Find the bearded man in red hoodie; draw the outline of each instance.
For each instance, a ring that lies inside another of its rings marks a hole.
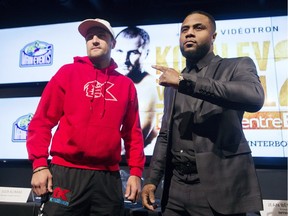
[[[74,57],[74,63],[63,65],[50,80],[44,90],[34,116],[29,125],[27,140],[27,146],[28,154],[33,166],[33,173],[31,183],[33,191],[36,195],[47,198],[42,204],[40,210],[43,215],[53,216],[58,215],[111,215],[115,216],[124,214],[124,207],[121,178],[119,172],[119,163],[121,159],[121,138],[124,142],[127,162],[130,169],[130,173],[124,197],[134,203],[139,196],[141,189],[141,178],[144,167],[145,157],[143,150],[143,137],[139,117],[137,93],[133,81],[116,71],[117,65],[111,57],[111,51],[116,43],[114,33],[110,23],[102,19],[86,19],[77,27],[81,35],[85,38],[87,50],[87,57]],[[51,132],[54,127],[58,127],[53,137]],[[49,155],[52,157],[48,167]]]

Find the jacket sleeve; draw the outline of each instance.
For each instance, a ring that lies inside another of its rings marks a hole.
[[[264,101],[264,91],[259,79],[255,65],[251,58],[247,57],[241,57],[243,58],[226,59],[225,65],[223,61],[216,72],[214,78],[206,77],[198,77],[194,74],[183,74],[184,80],[180,82],[178,90],[179,92],[190,95],[196,98],[201,99],[225,108],[245,111],[250,112],[257,112],[262,108]],[[207,71],[208,73],[209,67]]]
[[[29,160],[33,162],[33,169],[34,169],[40,166],[47,166],[47,160],[49,156],[48,152],[51,140],[52,135],[51,130],[57,125],[59,120],[62,115],[63,111],[63,102],[64,92],[54,77],[48,83],[45,88],[43,92],[39,103],[35,113],[33,117],[28,126],[27,139],[26,145],[28,153]]]
[[[130,169],[130,175],[135,175],[141,177],[144,169],[145,162],[144,147],[144,143],[142,131],[140,123],[139,111],[137,94],[134,85],[130,85],[130,91],[129,100],[125,116],[124,117],[123,126],[121,130],[122,137],[124,141],[125,152],[126,160]]]

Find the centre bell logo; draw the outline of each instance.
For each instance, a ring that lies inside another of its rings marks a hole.
[[[30,43],[25,46],[20,52],[20,61],[19,66],[22,67],[26,67],[43,66],[47,66],[52,65],[53,61],[53,45],[42,41],[37,40],[35,41]]]

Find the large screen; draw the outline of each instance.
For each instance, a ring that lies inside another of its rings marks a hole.
[[[246,113],[242,122],[245,134],[251,148],[253,157],[287,158],[288,152],[288,70],[287,72],[288,56],[287,16],[228,20],[217,20],[217,35],[214,49],[215,53],[223,57],[233,57],[248,56],[253,59],[257,67],[259,76],[265,91],[265,103],[262,109],[256,113]],[[86,56],[85,41],[77,31],[79,22],[8,29],[0,29],[2,54],[0,60],[0,85],[11,84],[17,89],[17,83],[36,82],[48,81],[62,65],[73,62],[73,56]],[[145,116],[145,112],[148,112],[144,102],[148,96],[148,92],[154,92],[156,96],[153,103],[152,116],[149,110],[153,135],[149,136],[145,149],[145,154],[150,157],[153,153],[156,137],[161,125],[161,119],[163,112],[163,92],[164,88],[158,85],[159,72],[152,69],[150,65],[157,64],[175,68],[180,72],[185,66],[185,60],[181,55],[179,48],[179,30],[182,23],[171,23],[169,24],[148,25],[136,26],[147,31],[150,38],[149,51],[144,61],[143,71],[150,75],[152,82],[147,83],[144,91],[139,90],[140,117]],[[1,121],[0,126],[0,159],[27,159],[27,154],[25,147],[25,129],[39,101],[39,97],[16,97],[10,98],[7,94],[4,98],[0,98]],[[119,73],[123,63],[116,48],[111,54],[119,66]],[[114,27],[116,35],[127,26]],[[132,44],[126,43],[127,48]]]
[[[0,156],[1,159],[23,159],[28,158],[26,147],[26,141],[27,129],[30,121],[35,111],[40,98],[38,97],[32,97],[24,98],[26,97],[20,98],[0,98],[0,111],[1,115],[0,128],[1,133],[0,142],[0,149],[1,147]]]

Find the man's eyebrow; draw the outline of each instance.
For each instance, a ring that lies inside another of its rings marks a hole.
[[[205,26],[206,28],[206,25],[204,23],[200,22],[193,24],[193,27],[201,26]]]
[[[181,29],[183,28],[190,27],[187,25],[183,25],[182,24]]]

